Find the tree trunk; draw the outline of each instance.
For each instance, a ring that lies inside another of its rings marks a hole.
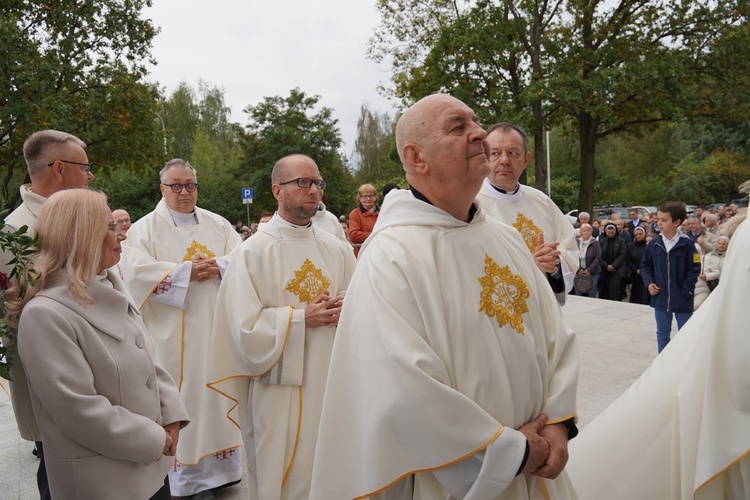
[[[579,211],[586,211],[593,214],[593,198],[596,175],[595,160],[596,138],[596,131],[597,127],[593,118],[590,113],[585,112],[578,115],[579,140],[580,144],[580,164],[581,172],[580,187],[578,201],[578,207]]]

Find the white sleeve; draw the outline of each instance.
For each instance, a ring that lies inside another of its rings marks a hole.
[[[433,473],[445,489],[450,493],[452,498],[461,499],[477,499],[496,498],[508,487],[515,477],[525,455],[526,443],[525,436],[520,432],[506,427],[502,433],[511,433],[511,439],[495,440],[483,450],[455,464],[445,468],[433,471]]]
[[[192,269],[192,262],[187,261],[178,265],[170,274],[166,276],[149,297],[150,300],[181,309],[185,308]]]

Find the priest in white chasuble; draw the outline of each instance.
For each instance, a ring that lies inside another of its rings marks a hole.
[[[531,159],[531,153],[527,148],[527,136],[525,131],[516,125],[508,123],[499,123],[489,129],[487,138],[490,172],[484,182],[478,196],[485,213],[515,228],[521,235],[528,249],[534,256],[538,266],[547,276],[549,282],[559,301],[564,304],[565,295],[572,289],[574,277],[579,267],[579,252],[575,239],[575,230],[554,202],[542,192],[532,187],[523,185],[517,182]]]
[[[241,427],[250,475],[250,498],[306,500],[309,496],[313,460],[330,354],[345,293],[356,264],[351,247],[311,222],[318,208],[319,190],[326,186],[314,161],[305,155],[292,155],[279,159],[272,172],[273,193],[278,202],[278,212],[235,252],[220,289],[210,351],[212,381],[208,386],[226,397],[227,417]]]
[[[169,474],[172,496],[189,496],[202,493],[209,498],[212,489],[242,480],[241,436],[236,428],[227,421],[221,405],[223,398],[205,387],[208,380],[208,350],[217,294],[228,263],[227,255],[242,241],[227,219],[197,207],[198,186],[195,169],[185,160],[173,159],[168,162],[160,173],[162,198],[154,210],[133,224],[124,243],[121,265],[126,285],[140,308],[146,325],[155,342],[157,356],[176,382],[193,424],[181,433],[174,466]]]
[[[385,498],[390,499],[576,499],[565,472],[568,439],[575,435],[578,352],[575,338],[564,324],[553,293],[517,232],[483,213],[474,199],[489,169],[483,142],[486,135],[473,111],[460,101],[443,93],[421,99],[401,116],[396,129],[397,145],[411,189],[388,193],[373,233],[360,251],[358,264],[348,292],[332,353],[314,466],[311,499]]]
[[[737,500],[750,498],[750,372],[748,368],[750,345],[748,339],[750,283],[750,221],[745,220],[731,237],[718,286],[635,383],[581,431],[581,435],[571,447],[570,474],[582,500],[614,499]]]

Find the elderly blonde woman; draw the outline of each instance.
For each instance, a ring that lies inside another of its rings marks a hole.
[[[701,273],[696,283],[694,294],[694,310],[696,310],[701,306],[708,296],[713,290],[708,282],[713,282],[714,289],[720,278],[724,260],[729,241],[729,237],[724,235],[718,237],[715,249],[702,257],[701,268]]]
[[[371,233],[377,220],[380,208],[377,204],[377,192],[372,184],[364,184],[359,187],[357,197],[357,207],[351,211],[349,218],[349,239],[354,247],[356,257],[362,244]]]
[[[28,377],[33,408],[42,437],[51,497],[55,499],[129,499],[170,498],[169,485],[165,479],[176,449],[180,429],[189,421],[173,380],[155,359],[151,340],[134,303],[125,288],[116,268],[125,234],[120,231],[108,207],[105,195],[84,189],[73,189],[56,193],[47,200],[40,211],[36,224],[40,247],[32,257],[32,264],[38,275],[34,283],[22,283],[8,292],[8,309],[11,314],[20,313],[18,332],[19,355]]]

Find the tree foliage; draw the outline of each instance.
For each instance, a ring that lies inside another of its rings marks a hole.
[[[336,214],[349,213],[356,188],[356,184],[339,151],[341,144],[341,136],[331,108],[323,107],[316,111],[321,96],[308,96],[298,88],[294,88],[287,97],[277,96],[264,98],[262,102],[246,107],[245,111],[249,116],[244,145],[244,154],[239,175],[242,179],[247,180],[254,189],[253,211],[255,215],[263,211],[275,211],[277,203],[271,191],[271,173],[274,165],[281,158],[290,154],[304,154],[310,156],[317,164],[328,186],[326,190],[326,204],[329,210]]]
[[[559,124],[577,138],[579,153],[579,208],[591,210],[597,181],[597,144],[606,137],[626,133],[638,134],[650,132],[656,123],[706,117],[747,123],[750,113],[747,106],[750,35],[748,31],[746,2],[714,2],[710,0],[619,0],[611,3],[599,0],[480,0],[473,2],[438,0],[381,0],[378,5],[382,20],[370,44],[370,57],[392,64],[394,86],[388,90],[407,104],[433,92],[449,92],[471,106],[485,122],[512,121],[530,129],[535,145],[537,183],[543,178],[540,171],[543,131]]]
[[[395,124],[388,113],[380,114],[370,109],[368,105],[363,103],[357,125],[357,135],[354,146],[354,163],[357,167],[355,177],[360,183],[376,183],[382,180],[396,178],[403,176],[403,169],[397,153],[395,141]]]
[[[105,174],[115,168],[125,168],[135,171],[163,158],[160,148],[161,132],[153,117],[159,90],[143,81],[152,40],[157,32],[149,21],[140,18],[141,10],[151,4],[149,0],[78,2],[54,1],[41,3],[12,0],[4,3],[3,14],[0,18],[0,45],[4,49],[0,61],[0,159],[5,207],[15,206],[19,200],[17,188],[27,177],[22,151],[23,142],[34,131],[47,128],[60,129],[77,135],[87,143],[90,161],[99,165],[94,174]]]

